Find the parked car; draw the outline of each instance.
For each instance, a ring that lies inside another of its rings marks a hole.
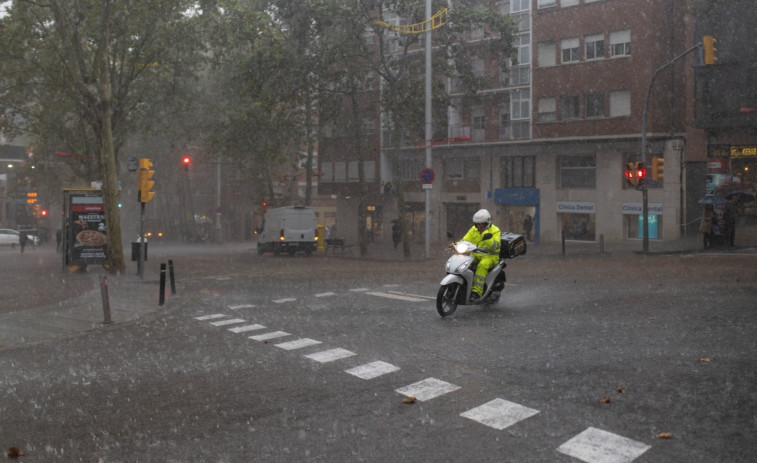
[[[12,229],[0,229],[0,245],[9,245],[14,246],[19,244],[19,240],[20,232]],[[39,244],[39,239],[36,235],[32,235],[27,233],[28,238],[27,243],[35,246]]]

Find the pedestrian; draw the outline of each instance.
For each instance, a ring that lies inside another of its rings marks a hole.
[[[526,241],[531,241],[531,231],[533,227],[533,220],[531,216],[527,214],[523,222],[523,226],[525,231],[526,237]]]
[[[62,238],[62,231],[61,229],[57,229],[56,232],[56,252],[60,250]]]
[[[725,236],[729,246],[734,247],[735,231],[737,211],[736,204],[737,196],[734,196],[731,200],[727,202],[723,213],[723,217]]]
[[[25,232],[21,231],[19,234],[19,236],[20,252],[23,253],[28,238]]]
[[[700,225],[699,230],[703,235],[703,247],[706,251],[711,246],[714,229],[715,221],[716,220],[712,204],[707,204],[704,210]]]
[[[392,238],[394,246],[394,249],[397,249],[398,245],[401,240],[401,227],[399,223],[399,220],[397,220],[393,223],[392,228]]]

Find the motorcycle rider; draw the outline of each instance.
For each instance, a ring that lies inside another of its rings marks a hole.
[[[485,209],[481,209],[474,214],[473,219],[473,225],[462,239],[462,241],[468,241],[481,248],[488,251],[485,253],[476,253],[470,254],[477,260],[477,265],[475,273],[473,286],[471,289],[471,300],[474,301],[480,299],[483,293],[485,279],[490,269],[496,265],[499,261],[499,256],[501,245],[501,230],[495,225],[493,225],[490,213]],[[490,238],[484,240],[484,234],[491,234]]]

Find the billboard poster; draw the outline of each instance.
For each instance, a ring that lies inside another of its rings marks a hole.
[[[105,215],[105,209],[103,199],[99,191],[93,190],[90,191],[65,191],[66,209],[64,217],[64,236],[66,261],[67,265],[105,264],[107,260],[107,227]]]

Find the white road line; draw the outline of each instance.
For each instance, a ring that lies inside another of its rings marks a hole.
[[[540,412],[539,411],[502,399],[498,398],[462,413],[461,416],[468,418],[498,430],[502,430],[534,415]]]
[[[283,343],[275,344],[275,346],[286,350],[293,350],[302,348],[314,345],[321,344],[321,342],[319,341],[307,338],[303,338]]]
[[[382,297],[386,298],[406,301],[415,302],[423,302],[426,300],[420,298],[414,297],[404,296],[397,294],[382,292],[367,292],[366,294],[374,296]]]
[[[650,446],[609,432],[590,427],[580,434],[561,445],[557,450],[562,453],[589,463],[630,463],[648,450]]]
[[[207,315],[203,316],[195,317],[196,320],[204,321],[213,319],[222,318],[226,317],[228,315],[218,313],[216,314]]]
[[[249,325],[246,325],[238,327],[230,328],[229,327],[229,331],[231,331],[235,333],[240,333],[257,330],[263,329],[266,327],[265,326],[258,324],[253,324]]]
[[[253,308],[257,307],[253,304],[244,304],[240,305],[232,305],[227,307],[232,310],[236,310],[249,308]]]
[[[294,298],[280,298],[282,299],[277,299],[272,301],[273,303],[280,304],[282,303],[295,301],[298,299]]]
[[[385,374],[400,370],[400,367],[381,361],[377,361],[362,365],[344,371],[365,380],[372,379]]]
[[[337,348],[308,355],[305,356],[305,357],[320,363],[326,363],[334,361],[356,355],[355,353],[341,348]]]
[[[370,290],[370,288],[357,288],[353,289],[350,289],[351,292],[366,292]]]
[[[315,297],[319,298],[321,297],[325,297],[334,296],[337,294],[333,292],[326,292],[324,293],[315,294]]]
[[[395,390],[399,393],[411,397],[415,397],[417,400],[422,401],[430,400],[450,392],[452,392],[461,388],[459,386],[445,382],[435,378],[429,378]]]
[[[429,300],[436,300],[436,297],[434,296],[420,295],[412,294],[404,292],[396,291],[387,291],[390,293],[395,294],[399,294],[405,296],[421,298]]]
[[[236,318],[234,319],[230,319],[213,322],[210,323],[211,325],[216,326],[223,326],[232,324],[243,323],[247,321],[245,320]]]
[[[251,336],[248,338],[258,341],[264,341],[281,337],[288,336],[291,334],[281,331],[274,331],[276,332],[271,332],[259,335]]]

